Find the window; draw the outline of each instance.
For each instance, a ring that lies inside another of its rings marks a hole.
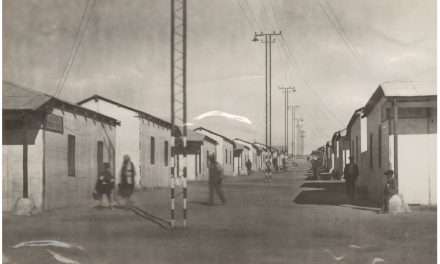
[[[227,164],[228,160],[228,152],[226,148],[225,153],[225,164]]]
[[[155,162],[155,139],[156,138],[152,137],[150,139],[150,160],[151,164],[154,164]]]
[[[233,159],[232,155],[232,151],[230,149],[230,164],[232,164],[232,157]]]
[[[198,163],[199,167],[199,172],[200,174],[202,170],[201,167],[201,153],[199,153],[198,157],[199,155],[198,159],[199,157],[199,165]]]
[[[370,155],[370,169],[373,169],[373,133],[370,133],[370,145],[369,149]]]
[[[169,153],[168,155],[169,150],[168,141],[165,141],[164,144],[164,160],[165,166],[168,166],[168,159]]]
[[[206,162],[207,166],[206,164],[207,168],[209,165],[209,151],[206,151],[206,158],[207,164]]]
[[[97,144],[97,166],[98,177],[103,171],[103,141],[98,141]]]
[[[382,163],[381,161],[382,155],[381,151],[382,153],[382,140],[381,125],[379,125],[378,130],[378,167],[381,168]]]
[[[356,153],[355,151],[356,155],[356,163],[360,164],[359,163],[359,138],[357,134],[356,139]]]
[[[68,137],[67,155],[68,163],[68,176],[75,176],[75,136],[69,134]]]
[[[350,148],[351,146],[350,150],[351,148],[351,153],[355,154],[353,153],[355,153],[354,150],[354,142],[352,139],[351,144]]]

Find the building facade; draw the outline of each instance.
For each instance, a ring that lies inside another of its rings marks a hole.
[[[19,198],[29,198],[33,200],[37,212],[59,208],[78,206],[92,201],[92,193],[94,189],[97,177],[102,170],[104,161],[110,164],[111,172],[115,174],[115,160],[116,126],[120,123],[115,119],[62,100],[10,82],[3,81],[3,169],[3,210],[8,211],[12,209]]]
[[[188,130],[187,141],[187,179],[191,181],[204,181],[209,179],[209,156],[216,155],[217,143],[215,140],[203,134],[194,131]],[[181,159],[183,155],[179,154],[179,158]]]
[[[234,142],[228,138],[217,133],[202,127],[200,127],[193,130],[197,132],[206,135],[211,138],[215,140],[217,143],[216,159],[222,166],[224,171],[224,175],[231,176],[233,175],[234,159],[233,161],[234,155]]]
[[[141,111],[116,102],[98,95],[93,96],[81,101],[77,104],[84,107],[115,118],[123,122],[116,136],[116,172],[118,177],[121,168],[124,155],[129,155],[136,168],[135,184],[137,188],[144,187],[148,188],[169,186],[170,182],[171,152],[171,124],[163,120]]]
[[[367,132],[367,149],[364,161],[363,176],[367,175],[366,184],[370,198],[378,202],[382,200],[383,190],[385,183],[384,171],[392,169],[396,172],[399,192],[408,204],[436,204],[437,196],[437,156],[436,152],[437,116],[437,98],[435,85],[406,83],[386,83],[379,86],[368,102],[365,107],[365,115],[368,119]],[[394,136],[397,140],[396,146]]]

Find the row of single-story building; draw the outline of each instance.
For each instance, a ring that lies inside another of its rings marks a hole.
[[[384,188],[386,180],[383,174],[386,170],[393,169],[398,180],[398,190],[408,204],[436,204],[437,198],[437,147],[437,93],[435,83],[425,82],[392,82],[382,84],[375,91],[364,107],[355,110],[346,127],[342,130],[335,132],[330,140],[323,146],[316,150],[322,158],[322,165],[331,172],[341,177],[350,156],[354,156],[354,162],[360,167],[360,175],[357,182],[357,186],[366,189],[370,198],[378,203],[382,201]]]
[[[89,201],[97,178],[103,168],[103,163],[109,163],[112,172],[118,182],[124,155],[129,155],[136,169],[135,186],[141,188],[166,187],[170,185],[170,170],[173,165],[173,146],[170,123],[147,113],[98,95],[91,96],[77,103],[73,103],[3,80],[3,211],[12,210],[18,198],[32,198],[38,212],[46,210],[79,205]],[[263,170],[264,162],[269,153],[263,144],[253,143],[240,139],[231,139],[202,127],[187,132],[187,180],[208,180],[209,157],[214,154],[217,160],[223,167],[225,176],[234,176],[246,174],[246,163],[248,159],[252,161],[252,170]],[[182,158],[177,150],[177,168]]]

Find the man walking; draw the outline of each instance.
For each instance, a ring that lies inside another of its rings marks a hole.
[[[250,175],[251,175],[252,163],[249,158],[247,162],[246,161],[247,174]]]
[[[265,182],[268,182],[268,179],[270,183],[271,179],[271,174],[272,170],[271,166],[272,167],[271,159],[270,157],[266,159],[266,164],[265,162],[266,167],[265,172]]]
[[[216,162],[215,156],[213,154],[209,159],[209,203],[210,205],[214,205],[214,191],[216,192],[218,196],[222,203],[222,204],[226,204],[226,200],[222,191],[221,187],[223,176],[223,170],[220,164],[221,163]]]
[[[354,163],[354,157],[349,157],[350,163],[345,166],[344,171],[344,176],[346,188],[346,192],[349,198],[352,200],[354,199],[355,183],[359,175],[359,170],[358,166]]]

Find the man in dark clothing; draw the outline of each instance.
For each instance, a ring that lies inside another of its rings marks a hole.
[[[249,158],[247,162],[246,161],[247,174],[250,175],[251,175],[252,164]]]
[[[212,155],[209,160],[210,161],[209,166],[209,203],[210,205],[214,205],[214,191],[216,192],[218,196],[222,203],[222,204],[226,204],[226,200],[223,194],[221,187],[222,182],[223,178],[223,170],[220,164],[221,163],[216,162],[215,157],[216,156]]]
[[[124,205],[130,205],[132,204],[131,197],[133,193],[134,187],[134,178],[136,174],[135,168],[133,164],[130,159],[129,155],[124,155],[123,166],[122,164],[120,175],[119,191],[119,195],[123,198],[124,202]]]
[[[279,170],[278,165],[278,158],[277,157],[273,157],[272,161],[273,167],[274,167],[276,172],[278,172],[278,168]]]
[[[266,159],[266,164],[265,162],[266,167],[265,172],[265,182],[271,182],[272,170],[272,166],[271,159],[270,157]]]
[[[344,171],[344,176],[346,188],[346,192],[350,199],[352,200],[354,199],[355,183],[359,175],[359,169],[357,165],[352,161],[354,161],[354,157],[349,157],[350,163],[345,166]]]
[[[384,212],[388,212],[389,210],[389,199],[394,195],[398,193],[398,189],[397,180],[394,176],[394,171],[392,170],[388,170],[383,174],[386,176],[387,180],[384,190],[384,197],[383,206]]]
[[[108,163],[103,163],[103,165],[104,171],[101,172],[99,176],[95,185],[95,192],[99,193],[99,206],[102,207],[102,201],[105,194],[106,197],[108,202],[108,206],[111,210],[112,206],[112,199],[111,194],[115,184],[115,180],[113,176],[110,171],[110,164]]]

